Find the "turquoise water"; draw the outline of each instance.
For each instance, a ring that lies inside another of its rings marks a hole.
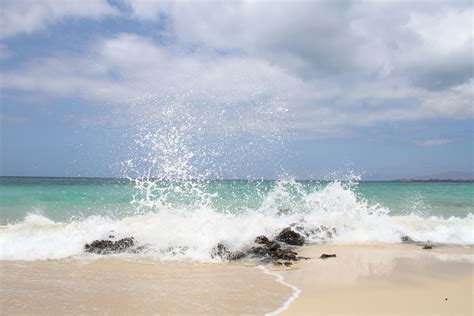
[[[333,242],[346,244],[361,243],[399,243],[402,236],[409,236],[415,241],[470,246],[474,244],[473,183],[439,182],[422,183],[402,182],[237,181],[172,181],[58,178],[5,178],[0,178],[0,260],[33,260],[56,259],[87,255],[84,251],[84,244],[113,235],[117,237],[134,237],[137,245],[147,248],[146,254],[128,254],[135,256],[145,256],[160,260],[186,260],[213,261],[212,250],[219,242],[234,251],[251,246],[255,237],[263,234],[271,238],[284,228],[290,226],[305,235],[307,243]],[[334,232],[330,237],[326,233],[326,228]]]
[[[22,220],[28,213],[39,214],[56,221],[66,221],[96,215],[108,216],[114,218],[121,218],[145,211],[133,204],[133,196],[137,194],[134,184],[124,179],[59,178],[0,177],[0,224],[4,224]],[[350,186],[358,199],[366,201],[370,204],[382,206],[390,210],[390,215],[416,214],[424,216],[465,217],[470,213],[474,213],[474,183],[458,182],[360,182]],[[276,185],[276,181],[210,181],[200,187],[211,196],[210,200],[213,209],[226,212],[237,212],[247,209],[257,209],[267,195]],[[306,193],[320,190],[326,186],[328,182],[312,181],[298,181]],[[293,205],[284,200],[276,207],[287,208],[299,208],[298,200],[302,198],[295,188],[289,188],[289,192],[294,194]],[[194,202],[192,195],[183,198],[177,195],[166,197],[175,204],[190,204]]]

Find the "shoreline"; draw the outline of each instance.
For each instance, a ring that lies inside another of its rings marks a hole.
[[[1,314],[34,313],[62,314],[66,313],[177,314],[217,314],[288,315],[341,314],[452,314],[469,315],[473,314],[474,248],[455,246],[437,246],[430,250],[424,250],[419,246],[411,244],[397,244],[341,245],[328,243],[298,247],[298,254],[312,259],[298,261],[288,268],[272,265],[260,266],[255,261],[247,260],[224,263],[171,262],[142,261],[111,257],[90,260],[75,259],[39,261],[0,261],[0,310]],[[322,253],[337,254],[336,258],[318,259]]]
[[[239,314],[262,315],[272,310],[276,310],[291,293],[290,289],[273,281],[275,276],[265,274],[253,263],[240,262],[218,263],[172,262],[144,262],[112,258],[104,258],[96,260],[76,260],[72,259],[28,262],[24,261],[0,262],[0,314],[129,314],[199,314],[203,315],[228,314]]]
[[[442,315],[472,315],[474,303],[473,293],[474,277],[474,251],[473,247],[447,246],[439,246],[427,251],[414,244],[402,244],[388,245],[384,244],[355,245],[320,244],[301,247],[301,255],[311,257],[311,260],[298,262],[292,269],[272,269],[282,275],[287,283],[294,285],[302,291],[299,297],[281,315],[326,315],[330,314],[347,315],[382,314],[405,315],[433,314]],[[318,259],[322,253],[336,254],[336,258]]]
[[[279,274],[268,269],[265,266],[261,265],[257,267],[260,268],[266,274],[274,276],[276,282],[281,284],[291,289],[292,289],[293,292],[286,301],[284,301],[282,305],[277,309],[273,311],[266,313],[265,312],[265,316],[271,316],[279,314],[287,310],[290,306],[299,296],[301,292],[301,289],[291,284],[285,282],[283,275]]]

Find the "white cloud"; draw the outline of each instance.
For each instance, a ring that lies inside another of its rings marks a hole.
[[[190,103],[215,105],[256,104],[265,100],[284,102],[290,111],[291,119],[288,123],[294,128],[324,135],[338,133],[342,130],[354,126],[369,126],[380,122],[437,118],[473,118],[472,103],[474,81],[441,91],[434,91],[413,87],[405,80],[373,80],[345,85],[333,80],[304,80],[295,74],[265,60],[255,57],[200,53],[188,54],[176,47],[164,47],[145,37],[126,33],[115,37],[96,41],[87,54],[73,56],[61,55],[36,60],[3,75],[0,81],[4,91],[18,90],[55,96],[84,98],[99,103],[130,104],[152,100],[158,104],[178,98]]]
[[[294,86],[302,81],[286,74],[280,69],[262,60],[231,56],[187,55],[173,48],[159,46],[149,39],[131,34],[122,34],[114,38],[99,40],[86,55],[46,57],[26,64],[20,69],[6,73],[2,78],[2,86],[6,89],[17,89],[61,96],[77,96],[104,102],[112,102],[121,103],[121,100],[129,100],[147,94],[187,93],[192,90],[206,98],[222,98],[230,101],[262,94],[273,95],[285,90],[285,85]]]
[[[154,20],[159,19],[159,14],[168,10],[171,4],[169,2],[161,1],[139,0],[123,0],[130,6],[132,11],[132,15],[136,18],[146,20]]]
[[[48,57],[32,60],[0,77],[3,91],[26,91],[56,97],[77,97],[100,103],[133,103],[137,100],[167,100],[179,96],[194,104],[244,104],[268,99],[287,102],[293,129],[316,135],[340,134],[354,126],[368,126],[385,122],[439,118],[462,119],[474,117],[472,104],[474,87],[472,52],[473,39],[471,18],[474,12],[469,2],[406,3],[397,1],[287,1],[272,5],[263,1],[177,2],[124,0],[131,8],[131,18],[157,24],[175,39],[168,45],[160,44],[144,35],[125,33],[97,40],[82,54],[56,53]],[[38,19],[29,18],[31,27],[23,26],[17,17],[4,35],[31,32],[68,16],[91,17],[99,18],[105,14],[113,14],[115,9],[106,2],[65,2],[64,7],[44,0],[37,8],[33,5],[30,12],[40,12]],[[11,2],[10,16],[26,2]],[[54,6],[53,13],[45,14],[41,8]]]
[[[473,12],[472,8],[467,10],[455,10],[455,9],[439,11],[434,14],[428,14],[424,12],[415,12],[410,15],[410,22],[406,26],[419,36],[423,43],[423,45],[439,54],[447,55],[459,49],[463,49],[466,44],[472,41],[472,35],[474,32],[474,25],[472,22]]]
[[[53,0],[44,0],[40,1],[30,0],[1,0],[0,21],[0,37],[3,38],[14,36],[18,34],[25,33],[29,34],[42,29],[49,25],[56,23],[67,18],[84,18],[97,19],[107,15],[117,14],[119,12],[105,0],[84,0],[80,1],[72,0],[65,0],[61,1]]]
[[[472,77],[473,65],[472,57],[473,43],[472,4],[468,2],[428,2],[408,3],[397,1],[286,1],[271,5],[267,2],[246,0],[236,1],[213,1],[196,3],[192,1],[159,2],[128,0],[136,18],[147,20],[165,16],[169,29],[180,43],[204,46],[219,49],[235,50],[270,61],[305,78],[326,78],[330,76],[340,76],[339,80],[364,80],[368,77],[383,78],[389,76],[397,76],[409,78],[413,84],[425,87],[443,87],[454,86]]]
[[[470,79],[470,80],[457,86],[450,88],[446,90],[425,92],[423,94],[420,98],[420,110],[425,113],[431,113],[435,117],[442,118],[446,117],[451,118],[470,118],[474,117],[474,108],[473,104],[474,98],[474,79]]]
[[[440,139],[430,139],[418,142],[417,143],[419,146],[428,147],[444,145],[454,142],[454,139],[451,139],[444,138]]]

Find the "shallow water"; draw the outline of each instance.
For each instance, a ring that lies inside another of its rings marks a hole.
[[[2,177],[0,181],[0,259],[14,260],[56,259],[84,255],[83,245],[95,239],[107,238],[112,232],[117,238],[133,236],[139,245],[147,246],[148,251],[139,255],[160,260],[187,260],[212,261],[211,250],[219,242],[234,250],[249,246],[257,235],[265,234],[271,237],[284,227],[292,225],[306,236],[308,242],[368,243],[372,242],[399,243],[401,236],[407,235],[416,240],[447,244],[474,245],[472,230],[474,225],[474,183],[440,182],[352,182],[284,181],[168,181],[108,179],[46,178],[14,178]],[[321,226],[329,228],[330,235]]]
[[[126,179],[56,178],[0,177],[0,223],[14,222],[22,219],[29,213],[43,215],[53,220],[67,221],[74,217],[86,217],[92,215],[104,215],[116,218],[120,218],[136,213],[136,207],[132,205],[133,195],[137,193],[132,182]],[[465,217],[474,210],[474,183],[458,182],[360,182],[352,187],[358,198],[366,200],[371,204],[377,204],[390,210],[391,215],[417,214],[426,216]],[[210,181],[205,183],[203,191],[214,196],[210,198],[212,208],[217,211],[236,212],[247,209],[257,209],[276,185],[276,181],[225,180],[227,181]],[[293,201],[281,201],[277,207],[291,208],[301,198],[296,191],[302,189],[307,193],[317,191],[327,186],[328,182],[314,181],[297,181],[300,187],[289,188],[287,192],[294,195]],[[193,203],[192,196],[184,197],[178,195],[167,197],[168,201],[183,205]]]

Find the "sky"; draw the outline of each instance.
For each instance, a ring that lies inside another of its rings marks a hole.
[[[229,178],[274,178],[287,176],[305,179],[355,173],[366,179],[407,178],[455,171],[473,172],[474,77],[473,72],[473,5],[471,1],[234,1],[66,0],[0,0],[1,175],[36,176],[84,176],[115,177],[124,175],[124,162],[132,161],[141,166],[152,161],[163,171],[170,161],[185,168],[194,163],[202,170],[215,170],[210,176]],[[168,150],[153,148],[158,142]]]

